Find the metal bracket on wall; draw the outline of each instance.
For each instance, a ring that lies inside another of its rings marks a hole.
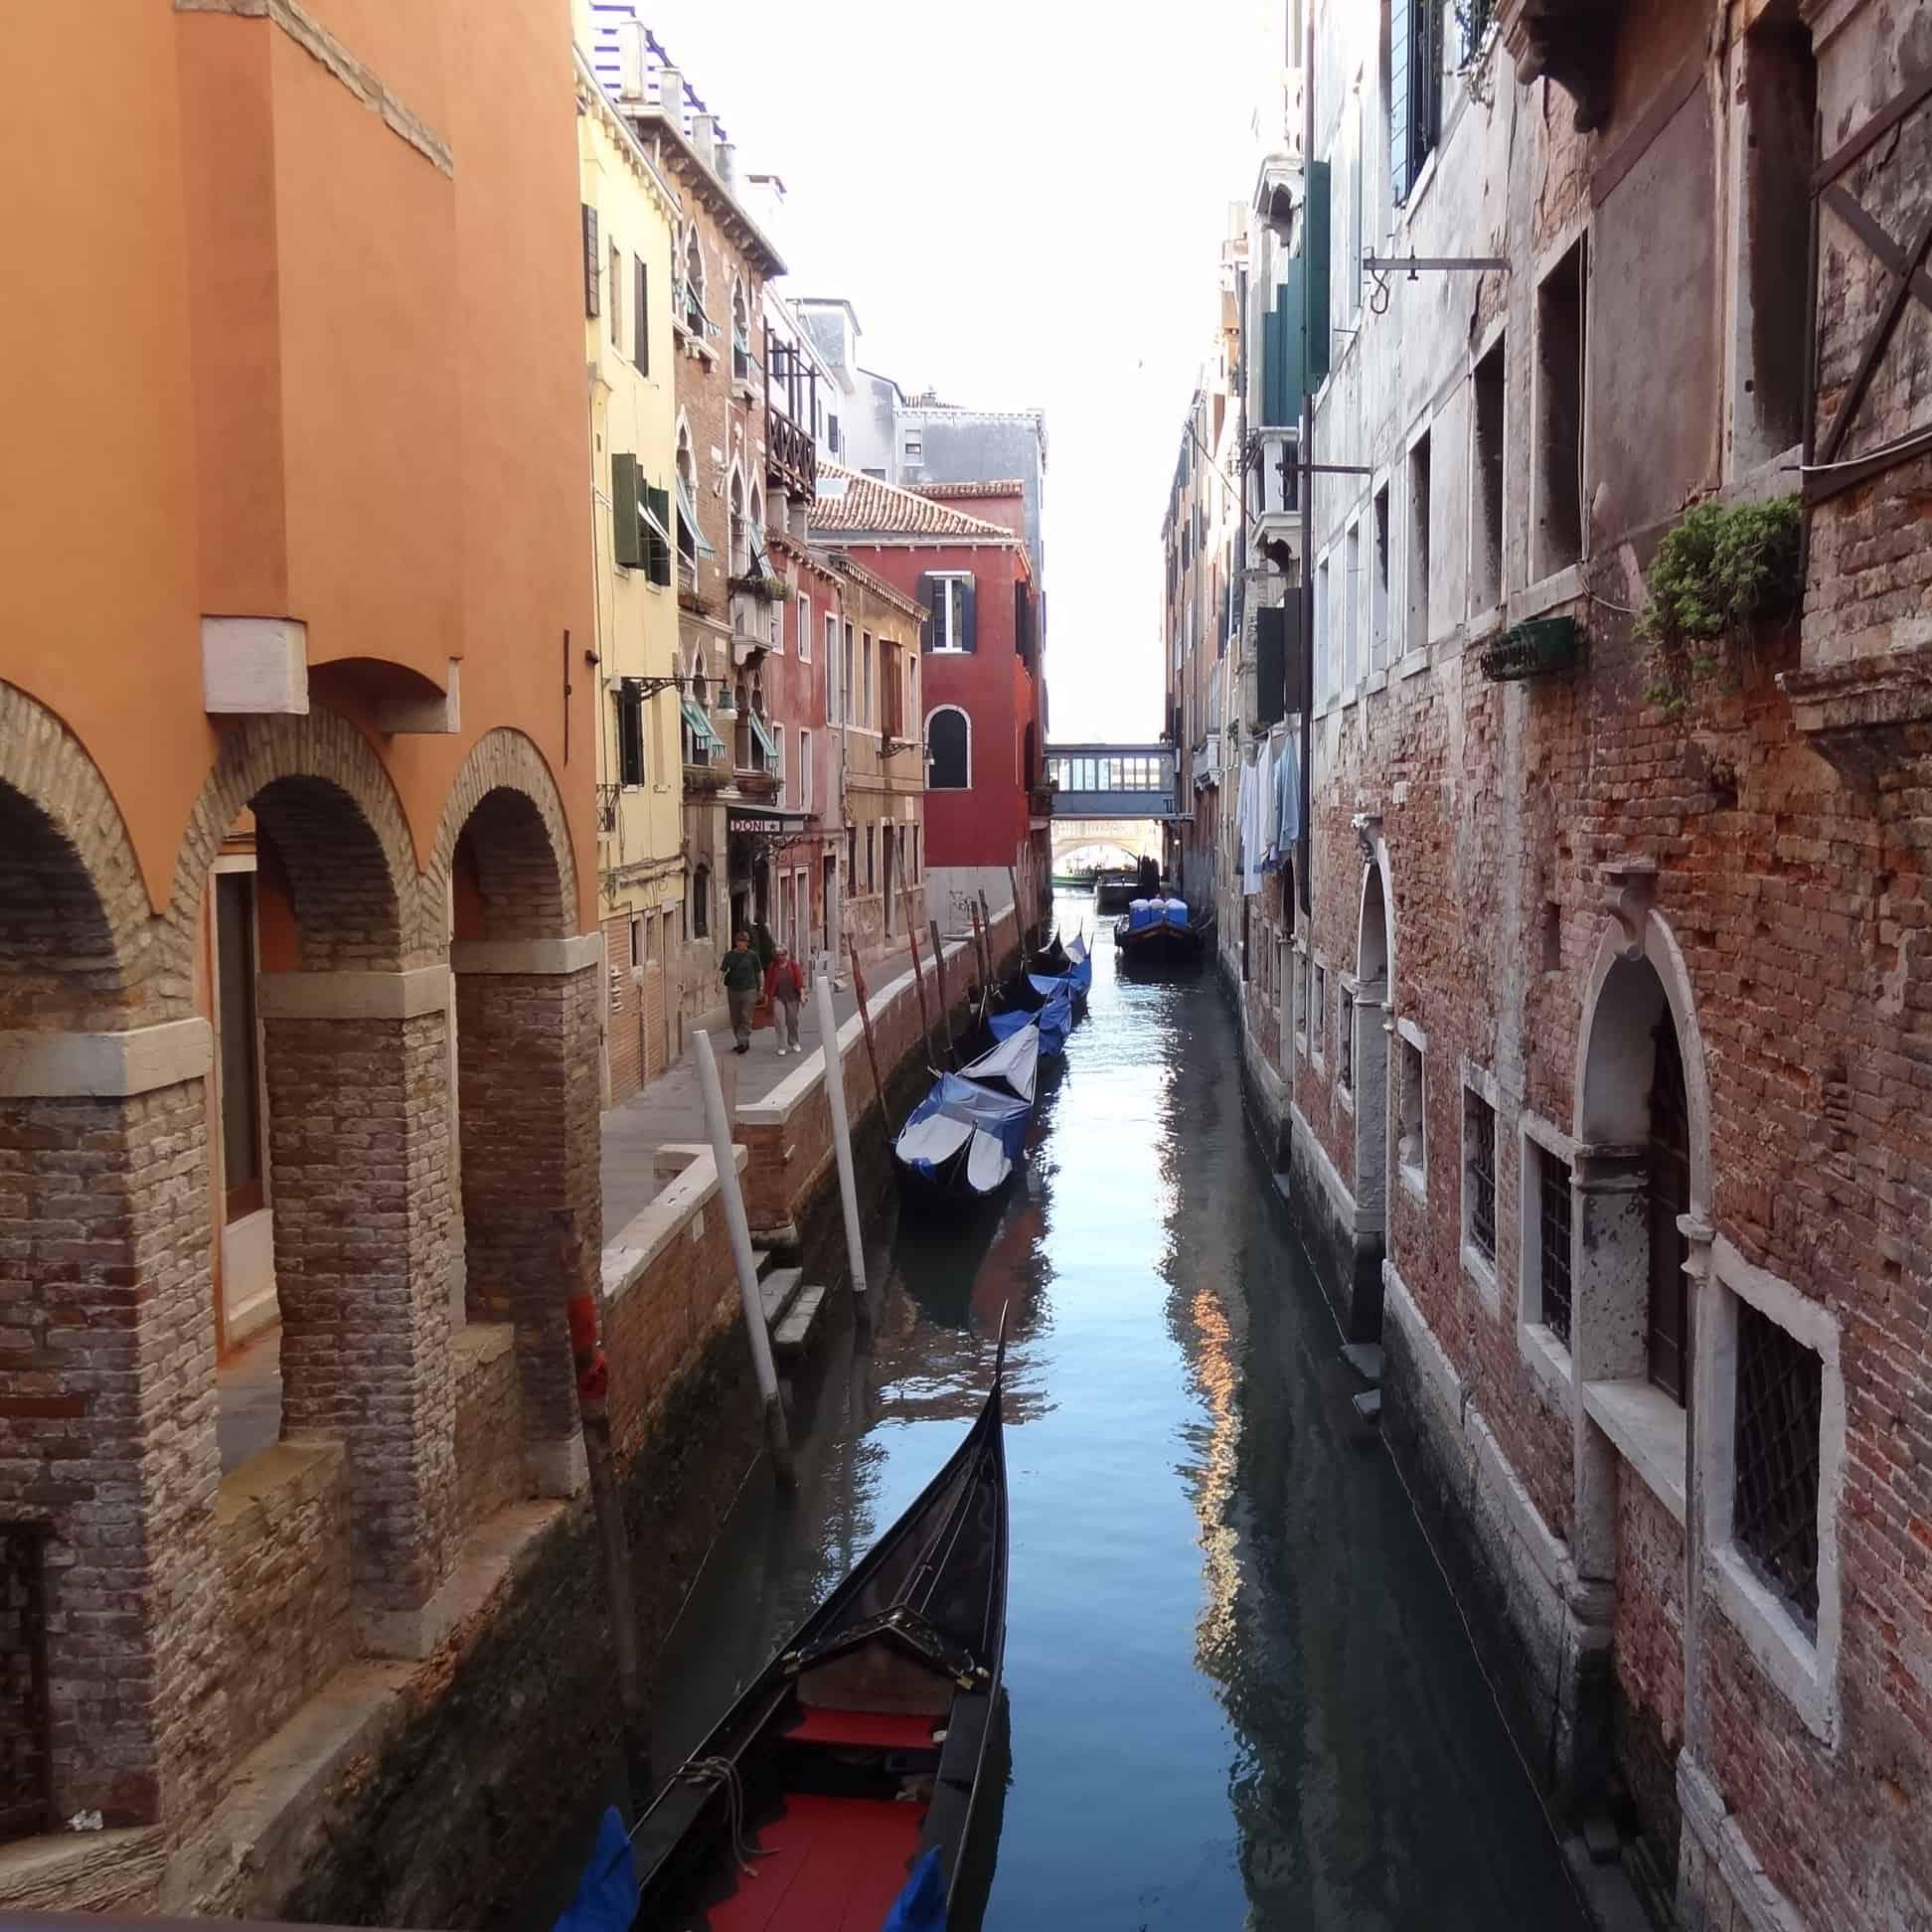
[[[1375,282],[1368,299],[1371,312],[1378,316],[1386,313],[1391,293],[1388,276],[1405,272],[1407,280],[1416,280],[1421,272],[1509,272],[1512,265],[1509,257],[1493,256],[1444,257],[1420,257],[1412,252],[1406,256],[1382,256],[1367,252],[1363,257],[1363,266]]]

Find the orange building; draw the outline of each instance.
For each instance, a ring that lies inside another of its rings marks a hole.
[[[0,12],[0,69],[23,80],[0,130],[11,239],[0,350],[8,440],[0,534],[0,1842],[96,1809],[105,1825],[183,1827],[254,1745],[352,1655],[421,1656],[443,1631],[460,1540],[496,1502],[574,1488],[580,1466],[563,1291],[594,1281],[600,1244],[597,1133],[601,951],[592,902],[595,722],[575,103],[568,0],[151,0],[104,9],[34,3]],[[279,1417],[230,1404],[217,1359],[252,1331],[279,1348]],[[273,1615],[242,1584],[263,1569],[247,1538],[287,1534]]]

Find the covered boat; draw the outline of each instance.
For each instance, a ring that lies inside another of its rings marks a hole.
[[[632,1842],[640,1893],[638,1924],[675,1932],[739,1932],[782,1926],[788,1932],[881,1927],[903,1900],[900,1922],[956,1928],[975,1922],[990,1865],[982,1839],[997,1829],[1000,1774],[987,1766],[1001,1685],[1007,1596],[1008,1511],[1002,1416],[1002,1352],[985,1404],[961,1446],[925,1490],[756,1679],[641,1819]]]
[[[1135,965],[1194,963],[1202,958],[1210,921],[1194,921],[1186,901],[1174,895],[1135,899],[1113,928],[1116,947],[1121,963]]]
[[[988,1016],[987,1027],[996,1041],[1005,1042],[1033,1028],[1038,1033],[1040,1053],[1050,1056],[1062,1052],[1074,1017],[1070,995],[1061,989],[1043,997],[1037,1008],[1018,1005]]]
[[[966,1199],[988,1196],[1005,1184],[1024,1155],[1025,1138],[1032,1119],[1043,1033],[1028,1015],[1024,1025],[997,1039],[991,1048],[956,1074],[942,1073],[893,1141],[893,1157],[902,1177],[916,1188],[940,1197]]]

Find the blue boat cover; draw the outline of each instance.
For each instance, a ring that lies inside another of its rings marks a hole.
[[[1130,902],[1128,913],[1128,931],[1135,932],[1165,924],[1187,929],[1190,924],[1189,910],[1185,901],[1175,897],[1139,899]]]
[[[1062,1052],[1072,1021],[1070,1000],[1061,980],[1034,981],[1037,989],[1049,992],[1045,1004],[1035,1012],[1012,1012],[989,1016],[988,1024],[996,1039],[1004,1040],[1026,1027],[1037,1025],[1040,1031],[1040,1051],[1044,1056]]]
[[[894,1142],[894,1152],[906,1166],[930,1179],[936,1176],[939,1166],[967,1148],[966,1180],[974,1192],[986,1194],[1001,1184],[1024,1153],[1025,1138],[1034,1112],[1033,1103],[956,1074],[942,1074],[925,1098],[912,1110]]]
[[[916,1865],[885,1922],[883,1932],[943,1932],[946,1910],[944,1879],[939,1848],[935,1846],[928,1850]]]
[[[556,1922],[555,1932],[627,1932],[638,1912],[640,1893],[629,1839],[620,1814],[613,1806],[603,1814],[590,1860],[572,1901]]]
[[[1029,1024],[1002,1033],[996,1031],[997,1046],[961,1069],[961,1076],[989,1086],[1003,1086],[1023,1100],[1031,1101],[1035,1098],[1038,1064],[1042,1044],[1032,1015],[1017,1016]]]

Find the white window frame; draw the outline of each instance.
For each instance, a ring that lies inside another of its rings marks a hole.
[[[1355,1110],[1355,1044],[1353,1032],[1360,981],[1348,972],[1338,972],[1335,976],[1335,1073],[1332,1090],[1339,1105],[1353,1117]],[[1349,1048],[1346,1059],[1341,1049],[1346,1037]]]
[[[1573,1373],[1572,1354],[1543,1320],[1540,1204],[1541,1162],[1557,1160],[1568,1172],[1572,1198],[1571,1228],[1571,1336],[1575,1340],[1577,1275],[1575,1241],[1578,1218],[1574,1204],[1574,1143],[1571,1136],[1539,1116],[1526,1110],[1518,1115],[1519,1173],[1518,1340],[1520,1353],[1539,1380],[1545,1384],[1565,1413],[1569,1412]]]
[[[799,745],[799,809],[808,813],[814,810],[812,750],[812,733],[809,727],[801,726],[798,733]]]
[[[963,655],[968,654],[964,645],[941,640],[937,610],[934,614],[932,654]],[[949,585],[957,583],[976,584],[976,573],[969,571],[941,571],[929,573],[934,584]],[[952,611],[951,595],[948,589],[943,606],[947,616],[946,633],[950,638],[952,628],[950,620]],[[960,612],[963,620],[963,598]]]
[[[1309,1058],[1316,1072],[1327,1073],[1326,1040],[1328,991],[1330,969],[1325,955],[1318,950],[1311,953],[1312,970],[1311,977],[1309,1042]]]
[[[1292,1036],[1296,1049],[1304,1059],[1309,1055],[1308,1007],[1311,978],[1308,948],[1305,936],[1298,933],[1295,940],[1291,990]]]
[[[921,743],[929,748],[932,723],[939,715],[949,712],[956,713],[965,721],[966,734],[966,781],[963,787],[933,787],[930,781],[931,757],[927,752],[926,790],[969,791],[973,789],[973,722],[971,714],[962,706],[955,704],[942,704],[933,708],[925,717]]]
[[[1396,1166],[1399,1181],[1417,1201],[1426,1201],[1428,1170],[1428,1081],[1427,1035],[1413,1020],[1403,1017],[1396,1020],[1398,1046],[1396,1076]],[[1403,1113],[1402,1099],[1407,1069],[1407,1056],[1401,1049],[1400,1043],[1405,1043],[1416,1054],[1419,1092],[1417,1112],[1420,1141],[1420,1163],[1412,1163],[1401,1158],[1400,1148]]]
[[[811,663],[813,658],[812,639],[813,608],[809,597],[800,592],[797,601],[798,613],[796,627],[797,646],[796,653],[799,663]]]
[[[1710,1250],[1709,1293],[1700,1302],[1694,1396],[1708,1567],[1719,1606],[1768,1678],[1815,1735],[1831,1747],[1841,1740],[1841,1715],[1838,1681],[1843,1615],[1837,1525],[1844,1486],[1847,1431],[1840,1326],[1829,1309],[1788,1282],[1748,1262],[1724,1236],[1716,1235]],[[1815,1642],[1734,1539],[1736,1311],[1741,1300],[1820,1357],[1822,1368],[1820,1427],[1818,1624]]]
[[[769,726],[774,748],[773,763],[778,782],[775,801],[780,810],[786,806],[787,777],[785,747],[785,729],[782,724],[774,724]]]
[[[1459,1245],[1462,1268],[1490,1315],[1501,1316],[1499,1277],[1502,1252],[1502,1162],[1499,1151],[1505,1143],[1505,1111],[1502,1094],[1492,1073],[1465,1060],[1461,1063],[1458,1096],[1460,1103]],[[1473,1148],[1470,1103],[1472,1097],[1490,1109],[1493,1133],[1492,1223],[1497,1252],[1485,1257],[1473,1236]]]
[[[901,434],[901,459],[904,463],[923,465],[923,442],[922,427],[908,427]]]

